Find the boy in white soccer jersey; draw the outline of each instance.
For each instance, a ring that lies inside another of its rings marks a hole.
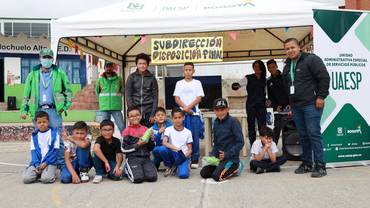
[[[165,173],[164,177],[171,176],[178,168],[178,176],[183,179],[188,178],[190,174],[189,165],[189,157],[192,152],[192,144],[193,142],[191,132],[186,128],[182,124],[185,118],[183,112],[180,108],[174,108],[171,114],[171,118],[173,122],[173,126],[166,128],[163,139],[163,145],[159,148],[159,153],[164,163],[164,165],[168,167]]]
[[[198,106],[204,96],[204,92],[200,81],[192,78],[195,71],[194,68],[194,64],[191,62],[186,62],[184,65],[183,73],[185,77],[184,79],[177,82],[175,88],[173,96],[175,97],[175,100],[185,114],[185,119],[183,123],[183,126],[190,130],[192,134],[193,143],[192,145],[191,164],[191,168],[198,169],[199,157],[199,138],[203,139],[203,124],[201,120],[201,113]]]

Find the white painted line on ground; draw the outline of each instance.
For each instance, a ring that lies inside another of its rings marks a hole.
[[[16,164],[10,163],[0,162],[0,165],[5,165],[18,166],[23,167],[27,167],[30,165]]]
[[[206,183],[209,184],[220,184],[229,182],[229,180],[220,181],[216,181],[211,178],[207,178],[209,179],[206,179]]]

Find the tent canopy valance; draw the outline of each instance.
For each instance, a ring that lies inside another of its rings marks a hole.
[[[127,62],[133,62],[136,54],[143,53],[150,54],[151,38],[204,37],[223,36],[223,61],[233,61],[266,58],[281,58],[285,57],[283,42],[286,38],[295,37],[300,41],[301,46],[305,47],[312,43],[311,29],[313,22],[312,9],[336,9],[336,5],[297,0],[231,0],[227,1],[219,0],[210,0],[198,1],[194,0],[182,1],[167,1],[129,0],[117,4],[64,18],[51,21],[51,47],[55,52],[60,41],[66,43],[70,40],[85,52],[125,66]],[[137,35],[144,35],[148,38],[143,44],[139,39],[135,41]],[[236,41],[232,38],[229,33],[236,31]],[[95,38],[100,36],[103,38]]]

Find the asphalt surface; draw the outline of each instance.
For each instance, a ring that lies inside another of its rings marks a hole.
[[[153,183],[145,182],[141,184],[133,184],[127,179],[115,182],[105,177],[100,184],[93,184],[92,180],[95,174],[94,168],[89,172],[90,182],[82,184],[63,184],[59,182],[61,172],[57,171],[57,181],[51,184],[43,184],[39,182],[31,184],[22,184],[22,173],[31,160],[30,142],[0,142],[0,207],[141,207],[270,207],[369,207],[370,168],[365,166],[347,167],[327,170],[328,175],[322,178],[311,178],[310,174],[297,175],[293,173],[301,162],[289,161],[283,166],[280,173],[266,173],[257,175],[249,170],[249,157],[240,157],[245,161],[246,165],[241,175],[222,182],[216,182],[211,179],[203,180],[199,174],[201,167],[192,170],[188,179],[181,179],[174,175],[170,177],[163,177],[165,168],[162,164],[158,173],[158,181]],[[201,155],[204,155],[204,143],[201,141]],[[281,147],[278,154],[281,154]]]

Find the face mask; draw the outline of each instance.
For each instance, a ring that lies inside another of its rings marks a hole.
[[[52,65],[52,59],[41,59],[41,65],[46,68],[50,68]]]

